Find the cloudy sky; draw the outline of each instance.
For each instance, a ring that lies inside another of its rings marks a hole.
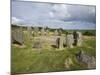
[[[43,27],[47,26],[51,28],[56,28],[71,29],[95,29],[96,25],[96,11],[95,6],[91,6],[77,5],[61,4],[46,3],[42,3],[28,2],[16,1],[12,1],[12,23],[17,24],[24,24],[28,26],[43,26]]]

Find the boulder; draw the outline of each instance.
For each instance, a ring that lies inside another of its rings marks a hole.
[[[88,69],[92,69],[96,67],[96,59],[92,56],[90,56],[84,53],[84,51],[80,50],[82,51],[79,51],[76,55],[77,60],[81,63],[82,63],[86,64]]]

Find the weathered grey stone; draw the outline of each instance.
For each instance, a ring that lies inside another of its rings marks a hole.
[[[24,41],[23,37],[23,33],[22,30],[16,29],[18,30],[13,30],[12,33],[12,43],[17,43],[15,44],[23,45]]]
[[[73,33],[73,37],[74,41],[73,45],[77,46],[77,40],[78,42],[77,38],[78,36],[76,31],[74,32]]]
[[[66,39],[66,43],[68,48],[73,48],[74,38],[73,40],[73,35],[72,34],[68,34]]]
[[[49,35],[49,30],[47,28],[45,33],[48,37]]]
[[[64,45],[63,37],[61,36],[57,38],[56,41],[56,47],[60,49],[63,49],[64,48],[63,44]]]
[[[80,32],[75,32],[77,31],[73,32],[74,40],[74,45],[77,46],[81,46],[82,42],[82,33]]]
[[[58,33],[60,37],[62,34],[62,30],[58,30],[59,33]]]
[[[32,35],[32,27],[27,27],[27,30],[30,38]]]
[[[60,38],[57,38],[56,41],[56,47],[59,48],[60,40]]]
[[[97,67],[96,66],[96,61],[94,57],[92,56],[87,55],[82,51],[80,51],[80,52],[76,54],[77,60],[81,63],[87,64],[87,68],[90,69]]]
[[[96,60],[92,55],[91,60],[92,61],[88,62],[88,66],[87,64],[88,68],[89,69],[95,69],[96,67]]]
[[[34,33],[33,31],[34,36],[38,36],[39,27],[38,29],[38,27],[34,27]]]
[[[58,30],[55,30],[54,33],[55,36],[58,36],[59,34]]]
[[[41,30],[41,35],[46,35],[45,29],[43,27]]]
[[[27,27],[27,31],[32,31],[32,27]]]
[[[82,33],[81,32],[77,32],[78,35],[77,40],[77,46],[81,46],[82,42]]]
[[[63,48],[64,40],[63,42],[63,38],[64,37],[60,36],[59,47],[61,49]]]
[[[61,48],[59,49],[63,48],[63,44],[64,42],[63,37],[57,36],[41,36],[39,37],[34,37],[34,41],[35,39],[34,43],[36,41],[37,43],[36,39],[38,38],[39,39],[38,43],[39,42],[42,41],[42,45],[44,45],[44,43],[45,43],[55,48]]]

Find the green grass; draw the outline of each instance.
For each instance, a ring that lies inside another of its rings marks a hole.
[[[87,68],[83,66],[78,63],[75,57],[75,55],[79,50],[83,50],[88,54],[91,56],[94,56],[95,58],[96,54],[96,48],[95,50],[96,45],[95,47],[96,42],[95,38],[91,39],[90,39],[83,41],[83,45],[81,47],[67,48],[64,49],[59,51],[54,49],[55,48],[47,49],[47,48],[40,51],[32,48],[33,40],[29,40],[30,36],[29,38],[27,33],[25,33],[25,45],[26,47],[24,48],[20,48],[13,45],[12,46],[12,59],[11,68],[12,74],[28,73],[44,72],[49,72],[60,71],[75,70],[80,70],[85,69]],[[73,63],[73,65],[69,68],[71,69],[66,69],[64,63],[65,63],[65,59],[67,58],[70,57],[72,59]]]

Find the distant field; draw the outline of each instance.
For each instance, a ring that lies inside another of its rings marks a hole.
[[[12,44],[11,48],[12,47],[11,53],[12,51],[12,56],[11,60],[12,58],[11,62],[12,60],[11,66],[12,64],[11,68],[12,74],[27,73],[45,72],[49,72],[60,71],[75,70],[81,70],[88,69],[86,68],[82,65],[80,65],[77,61],[75,57],[75,54],[80,50],[84,50],[88,55],[93,56],[95,57],[96,55],[96,37],[94,36],[86,36],[86,34],[83,38],[84,42],[83,40],[83,45],[80,47],[69,48],[65,48],[62,50],[58,50],[54,48],[50,48],[46,47],[40,51],[41,50],[37,50],[32,48],[33,40],[26,40],[29,39],[28,35],[29,34],[25,33],[25,38],[24,36],[25,42],[24,41],[25,45],[25,47],[24,48],[18,47],[20,46],[14,45]],[[68,69],[67,70],[64,64],[66,59],[67,58],[70,57],[72,59],[73,63],[73,65]]]

